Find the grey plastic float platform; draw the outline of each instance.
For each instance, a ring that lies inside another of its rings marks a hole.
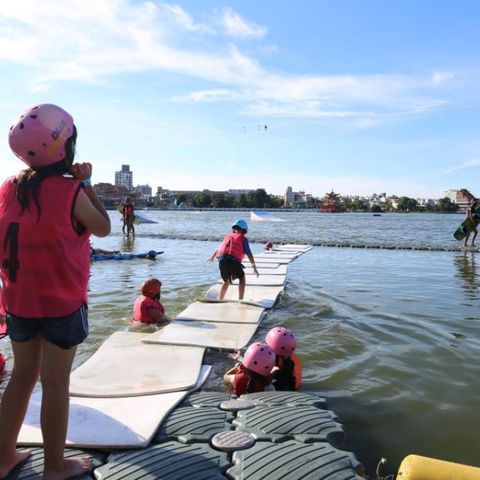
[[[257,441],[254,446],[246,450],[234,452],[232,456],[233,466],[226,471],[229,479],[237,480],[365,480],[359,474],[362,470],[361,465],[351,453],[338,450],[326,443],[314,443],[308,444],[291,441],[277,444]]]
[[[31,456],[25,461],[15,467],[6,478],[9,480],[29,480],[42,478],[41,477],[44,468],[45,458],[43,448],[30,448]],[[104,464],[108,453],[92,450],[66,449],[64,454],[66,458],[81,456],[90,456],[92,459],[92,464],[94,469],[99,467]],[[90,474],[85,474],[75,477],[78,480],[90,480],[91,478]]]
[[[192,444],[186,444],[175,442],[158,444],[139,451],[134,451],[113,454],[109,456],[107,464],[95,470],[95,479],[100,480],[118,480],[122,479],[137,480],[223,480],[227,478],[223,473],[230,465],[226,454],[215,450],[207,444],[202,443]]]
[[[232,413],[221,410],[215,407],[206,407],[200,408],[191,406],[176,408],[162,423],[159,429],[153,439],[153,443],[160,443],[173,440],[183,443],[208,443],[215,434],[229,430],[233,430],[231,423],[234,417]]]
[[[251,433],[260,441],[281,442],[291,439],[306,443],[319,442],[328,442],[337,447],[342,447],[345,442],[345,434],[342,426],[336,422],[337,418],[333,412],[310,406],[270,405],[259,405],[255,409],[242,410],[238,412],[233,424],[239,430]]]

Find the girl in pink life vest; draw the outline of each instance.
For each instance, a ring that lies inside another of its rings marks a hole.
[[[283,391],[290,391],[299,390],[301,386],[302,372],[302,366],[300,360],[294,353],[296,346],[296,340],[294,335],[291,331],[284,327],[274,327],[268,333],[265,339],[265,343],[267,343],[276,356],[275,366],[272,371],[273,384],[276,390]]]
[[[259,275],[255,265],[255,261],[250,249],[249,243],[246,234],[248,230],[248,224],[243,220],[239,219],[232,224],[232,233],[227,234],[224,238],[221,244],[213,253],[209,259],[212,263],[216,257],[219,261],[219,267],[223,283],[221,287],[219,298],[223,300],[229,286],[233,280],[239,278],[239,301],[244,298],[245,287],[246,283],[242,259],[246,254],[253,268],[254,274]]]
[[[154,277],[143,282],[141,286],[141,295],[136,300],[134,304],[133,311],[134,312],[133,321],[149,324],[158,323],[164,321],[169,321],[168,317],[165,314],[165,310],[160,301],[161,288],[162,284],[159,280]]]
[[[3,287],[0,293],[0,322],[6,320],[14,357],[14,368],[0,405],[0,478],[5,478],[14,467],[28,458],[30,451],[16,451],[16,443],[32,391],[39,376],[42,387],[41,424],[45,455],[43,480],[62,479],[84,474],[92,469],[91,457],[79,457],[63,458],[69,411],[69,376],[77,345],[88,336],[87,305],[87,286],[89,274],[89,234],[105,237],[110,233],[110,219],[91,186],[92,164],[73,164],[77,131],[71,115],[56,105],[42,104],[28,109],[11,128],[9,134],[9,142],[12,152],[29,166],[15,177],[9,178],[0,186],[0,277]]]
[[[275,362],[275,355],[267,344],[258,342],[250,345],[245,352],[240,364],[227,371],[224,375],[225,382],[232,385],[232,393],[238,396],[243,394],[275,390],[272,385],[272,378],[270,374]],[[241,359],[238,355],[236,359]]]

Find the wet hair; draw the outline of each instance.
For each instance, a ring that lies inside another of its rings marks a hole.
[[[75,155],[75,148],[77,136],[77,131],[74,124],[72,135],[65,141],[65,157],[61,160],[52,164],[43,167],[29,168],[21,171],[15,179],[16,191],[16,197],[21,207],[21,215],[25,210],[29,211],[31,200],[34,203],[37,211],[37,222],[40,217],[41,210],[38,198],[38,190],[43,180],[51,176],[68,174],[73,163]]]
[[[248,380],[246,388],[247,393],[254,393],[264,389],[264,387],[271,383],[271,376],[269,375],[264,376],[249,369],[244,366],[246,375]]]
[[[294,391],[295,389],[296,378],[294,368],[295,370],[295,364],[293,360],[289,357],[282,357],[282,362],[279,362],[279,358],[277,355],[276,365],[280,367],[279,370],[275,370],[272,375],[273,377],[273,383],[275,390],[282,391]]]

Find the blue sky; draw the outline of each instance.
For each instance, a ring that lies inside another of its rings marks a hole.
[[[3,175],[15,174],[23,165],[8,151],[7,132],[14,119],[27,107],[37,103],[57,103],[72,113],[79,131],[78,161],[91,161],[94,166],[93,182],[114,182],[114,172],[127,162],[134,172],[134,183],[176,189],[265,188],[269,193],[282,194],[287,186],[319,196],[332,189],[344,195],[380,193],[439,198],[447,188],[467,188],[480,197],[480,19],[480,2],[473,0],[243,0],[233,1],[195,0],[170,3],[153,0],[2,0],[0,14],[0,131],[5,132],[0,148]]]

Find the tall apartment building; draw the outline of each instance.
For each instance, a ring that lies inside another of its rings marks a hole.
[[[122,165],[121,170],[115,172],[115,186],[119,186],[127,188],[129,191],[132,190],[133,184],[133,173],[130,169],[130,165]]]

